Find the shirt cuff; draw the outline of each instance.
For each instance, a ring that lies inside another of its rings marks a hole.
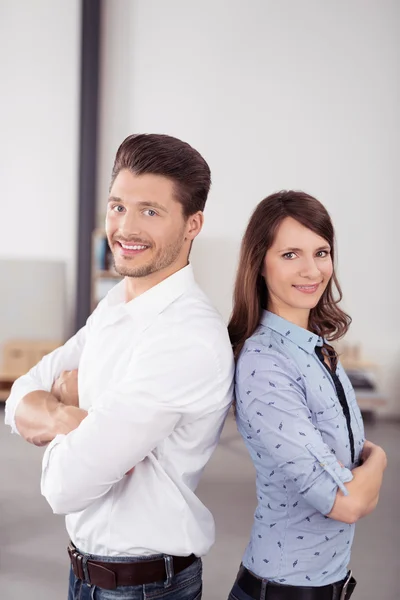
[[[15,417],[16,410],[19,399],[18,400],[14,400],[11,395],[10,395],[5,404],[5,417],[4,421],[6,425],[10,426],[12,434],[16,434],[20,435],[18,430],[16,426]]]
[[[32,389],[32,385],[25,384],[18,380],[13,384],[13,385],[9,396],[5,404],[5,424],[11,427],[12,433],[20,435],[16,425],[15,418],[16,412],[19,404],[23,397],[29,393],[38,389]]]
[[[353,478],[353,474],[349,469],[342,467],[336,458],[332,456],[327,457],[323,457],[321,453],[310,443],[305,446],[312,455],[317,460],[321,475],[324,473],[326,477],[317,477],[312,487],[304,491],[303,494],[306,498],[309,493],[312,504],[317,507],[320,512],[325,515],[332,511],[336,497],[338,487],[346,497],[349,495],[349,491],[344,484],[350,482]],[[331,458],[330,462],[327,458]]]
[[[67,436],[63,434],[58,434],[49,444],[47,447],[42,460],[42,485],[43,483],[43,479],[44,477],[50,461],[52,450]]]

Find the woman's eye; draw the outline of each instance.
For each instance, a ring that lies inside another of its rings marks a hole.
[[[329,251],[325,250],[324,250],[317,252],[317,257],[322,258],[324,258],[328,256],[329,255]]]
[[[296,256],[294,252],[288,252],[283,255],[283,258],[288,259],[292,259]]]

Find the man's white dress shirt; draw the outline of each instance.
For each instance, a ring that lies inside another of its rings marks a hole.
[[[226,327],[221,317],[195,282],[190,264],[130,302],[125,302],[125,282],[118,283],[98,306],[83,328],[62,347],[47,356],[27,374],[16,380],[6,405],[6,421],[16,433],[15,413],[19,400],[28,393],[37,390],[50,391],[53,383],[63,370],[79,369],[78,380],[80,407],[90,412],[77,429],[66,435],[57,435],[47,448],[43,458],[41,490],[55,513],[66,515],[66,524],[70,538],[81,551],[104,556],[163,554],[205,556],[214,542],[214,522],[211,514],[194,493],[204,467],[216,446],[232,397],[234,363]],[[134,466],[133,474],[125,475]]]

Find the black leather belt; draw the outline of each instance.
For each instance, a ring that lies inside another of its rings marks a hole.
[[[339,582],[324,586],[316,587],[291,586],[274,583],[256,576],[248,570],[242,564],[236,582],[241,589],[248,595],[255,600],[348,600],[351,596],[356,585],[356,581],[352,575],[350,570],[345,579]]]
[[[68,548],[68,552],[71,562],[72,569],[76,577],[89,584],[94,585],[100,588],[112,590],[120,586],[126,586],[143,585],[166,581],[174,575],[184,570],[196,561],[197,557],[193,554],[187,557],[165,556],[164,558],[150,559],[142,559],[137,562],[105,562],[92,560],[86,556],[80,553],[71,542]]]

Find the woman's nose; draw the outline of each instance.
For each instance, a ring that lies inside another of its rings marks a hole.
[[[303,277],[306,277],[310,279],[318,279],[320,275],[320,271],[319,268],[314,259],[308,259],[310,260],[305,260],[301,267],[300,275]]]

